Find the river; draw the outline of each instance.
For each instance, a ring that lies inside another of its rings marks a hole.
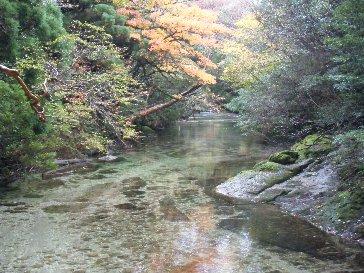
[[[220,199],[212,193],[213,187],[242,170],[250,167],[274,150],[241,135],[232,118],[227,115],[211,115],[206,114],[184,122],[177,123],[157,138],[123,155],[124,159],[117,163],[94,163],[91,168],[49,180],[42,180],[36,176],[13,185],[1,194],[0,257],[0,272],[78,272],[123,272],[127,273],[200,272],[216,273],[257,272],[277,273],[314,272],[351,272],[359,269],[347,259],[347,250],[337,240],[298,218],[282,213],[274,207],[265,205],[234,204],[230,201]]]

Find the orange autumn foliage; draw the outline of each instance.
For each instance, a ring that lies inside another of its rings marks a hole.
[[[217,22],[217,16],[214,12],[202,9],[196,5],[185,3],[181,3],[171,0],[145,0],[131,2],[125,7],[118,9],[119,14],[127,16],[127,25],[133,29],[131,36],[134,41],[139,42],[147,41],[148,50],[143,57],[148,62],[157,64],[160,71],[168,72],[172,73],[179,72],[192,78],[203,84],[211,84],[215,83],[215,77],[209,72],[217,67],[203,52],[201,49],[219,47],[218,35],[229,33],[228,29]]]

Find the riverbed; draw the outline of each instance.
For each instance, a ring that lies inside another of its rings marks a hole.
[[[159,136],[136,149],[124,154],[118,163],[94,163],[89,167],[64,176],[46,180],[36,176],[4,189],[0,197],[1,224],[0,229],[0,272],[96,272],[154,273],[172,272],[245,273],[362,272],[360,267],[352,261],[356,251],[341,244],[337,238],[328,235],[299,218],[280,212],[277,208],[267,205],[236,204],[229,200],[224,200],[214,195],[212,190],[215,186],[268,156],[275,148],[264,145],[253,139],[244,137],[235,125],[235,119],[227,114],[215,115],[206,114],[176,124]]]

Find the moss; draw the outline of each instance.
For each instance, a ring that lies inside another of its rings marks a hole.
[[[353,190],[349,191],[349,190],[342,191],[336,194],[326,206],[327,210],[334,212],[334,215],[332,215],[333,220],[338,219],[342,221],[347,221],[355,219],[359,216],[359,213],[364,204],[364,188],[360,188]]]
[[[148,126],[142,126],[141,125],[140,130],[144,135],[151,135],[155,134],[155,131],[151,128]]]
[[[254,167],[254,170],[259,171],[277,172],[282,169],[282,165],[278,163],[267,161],[257,163]]]
[[[296,162],[299,156],[300,155],[296,152],[287,150],[286,151],[282,151],[274,154],[269,157],[269,161],[272,162],[285,165],[292,164]]]
[[[325,135],[315,134],[311,135],[309,135],[302,140],[293,145],[292,150],[297,153],[298,153],[300,158],[305,158],[316,157],[327,153],[331,151],[333,147],[332,141],[330,137]]]

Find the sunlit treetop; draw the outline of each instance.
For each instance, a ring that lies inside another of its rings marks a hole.
[[[248,14],[236,23],[237,28],[234,34],[235,39],[225,43],[223,50],[227,57],[223,74],[223,78],[237,88],[246,87],[254,83],[274,68],[281,58],[274,49],[275,47],[264,34],[262,31],[262,25],[256,18],[254,14]]]
[[[215,77],[209,72],[217,67],[204,53],[203,49],[219,47],[218,35],[224,34],[228,34],[228,29],[217,22],[217,16],[214,12],[202,9],[196,5],[170,0],[145,0],[143,1],[134,1],[119,9],[119,13],[128,17],[127,23],[133,30],[131,37],[137,42],[141,42],[147,41],[147,52],[143,56],[146,61],[158,66],[158,69],[167,73],[182,73],[197,80],[198,82],[206,84],[211,84],[215,83]]]

